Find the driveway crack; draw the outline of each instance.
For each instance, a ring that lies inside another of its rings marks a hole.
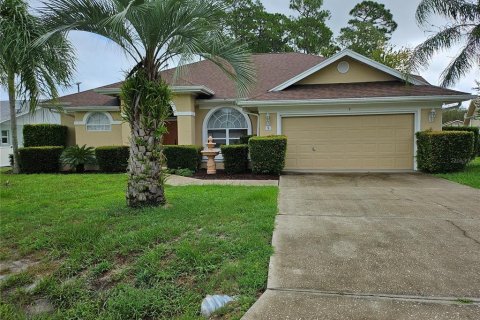
[[[470,236],[467,231],[462,228],[453,222],[454,221],[449,220],[445,220],[448,222],[456,228],[463,233],[463,236],[473,241],[477,244],[480,245],[480,241]]]
[[[470,304],[476,305],[480,305],[480,299],[474,297],[464,298],[454,297],[432,296],[399,295],[392,294],[374,293],[360,293],[336,291],[327,291],[311,289],[303,289],[281,288],[268,288],[266,289],[271,291],[286,292],[291,292],[313,294],[323,296],[345,296],[355,298],[373,299],[394,300],[407,301],[424,302],[446,304],[458,303],[462,300],[468,300]]]

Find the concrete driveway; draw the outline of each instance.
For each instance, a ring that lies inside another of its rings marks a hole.
[[[282,175],[280,182],[279,209],[273,239],[275,253],[270,262],[268,289],[244,317],[244,319],[471,319],[480,319],[480,190],[421,174],[323,174],[319,175]]]

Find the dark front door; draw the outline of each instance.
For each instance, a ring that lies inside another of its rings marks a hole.
[[[177,120],[175,119],[176,120],[171,120],[166,122],[168,133],[164,135],[163,140],[163,144],[166,145],[177,145],[178,143],[178,137]]]

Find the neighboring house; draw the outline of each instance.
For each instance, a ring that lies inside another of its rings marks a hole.
[[[164,144],[189,144],[204,145],[209,135],[213,136],[218,144],[236,144],[242,135],[255,134],[260,136],[282,134],[288,136],[288,146],[285,170],[294,171],[339,170],[400,170],[404,171],[416,169],[416,147],[415,132],[428,129],[441,130],[442,122],[442,105],[472,99],[470,94],[434,86],[418,76],[405,77],[399,72],[349,50],[345,50],[327,59],[322,57],[297,53],[267,54],[253,55],[252,59],[256,69],[257,83],[246,97],[238,98],[234,84],[223,72],[208,60],[191,64],[184,68],[181,75],[173,81],[174,69],[162,71],[162,77],[171,85],[173,92],[173,116],[169,122],[169,133]],[[62,123],[69,126],[73,143],[92,146],[128,144],[130,132],[128,125],[121,120],[119,95],[121,82],[60,98],[61,103],[66,111],[62,116]]]
[[[443,126],[449,126],[460,127],[464,126],[464,121],[462,120],[452,120],[454,121],[450,121],[443,124]]]
[[[60,114],[47,109],[39,108],[32,114],[28,112],[28,105],[19,101],[16,101],[17,134],[19,147],[23,147],[23,127],[27,124],[41,124],[43,123],[60,124]],[[0,129],[1,133],[0,150],[0,165],[1,167],[10,165],[9,159],[9,155],[13,153],[12,142],[12,137],[10,125],[10,116],[9,101],[0,101]]]

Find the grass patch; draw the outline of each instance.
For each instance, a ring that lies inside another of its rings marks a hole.
[[[465,170],[461,172],[451,173],[440,174],[436,174],[436,176],[452,181],[479,189],[480,189],[480,157],[478,157],[468,164]]]
[[[6,281],[1,288],[0,315],[4,318],[26,318],[25,308],[35,300],[46,298],[54,305],[55,311],[44,318],[51,319],[199,319],[200,302],[208,294],[239,295],[238,305],[226,310],[225,318],[239,319],[266,287],[269,257],[272,253],[271,240],[276,212],[277,187],[201,186],[167,187],[168,207],[131,210],[125,206],[126,175],[121,174],[57,175],[53,174],[35,175],[13,175],[2,173],[0,187],[1,206],[0,259],[5,264],[22,259],[33,262],[34,266]],[[36,280],[38,284],[33,291],[24,289]]]

